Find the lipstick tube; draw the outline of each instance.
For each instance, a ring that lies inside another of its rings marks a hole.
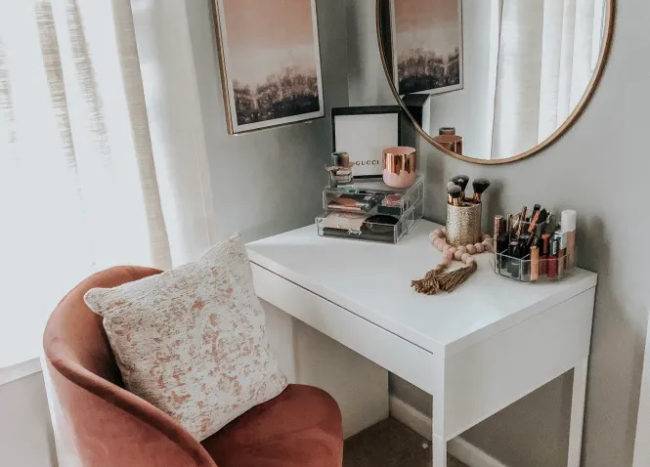
[[[560,252],[560,244],[561,242],[559,238],[554,238],[551,245],[551,251],[548,260],[547,272],[548,278],[553,280],[558,278],[558,256]]]
[[[536,246],[532,246],[530,249],[530,281],[533,282],[537,281],[539,278],[539,248]]]
[[[565,269],[567,257],[566,252],[566,235],[564,235],[560,229],[554,233],[553,238],[553,242],[558,244],[558,248],[557,257],[558,258],[557,265],[557,274],[560,279],[564,276]]]
[[[542,247],[540,259],[540,275],[547,275],[549,255],[550,250],[550,234],[545,233],[541,235],[542,243]]]

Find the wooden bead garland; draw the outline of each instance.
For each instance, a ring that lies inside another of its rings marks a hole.
[[[429,295],[433,295],[442,291],[451,292],[477,270],[477,265],[473,255],[492,251],[493,245],[492,238],[485,233],[482,237],[482,241],[474,244],[470,244],[463,246],[455,247],[448,244],[446,238],[446,228],[439,228],[430,233],[430,239],[434,247],[443,253],[443,259],[436,267],[428,272],[423,279],[412,281],[412,286],[417,292]],[[448,272],[444,272],[454,260],[462,262],[464,266],[458,269]]]

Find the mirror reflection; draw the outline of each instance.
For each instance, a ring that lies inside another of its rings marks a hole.
[[[392,81],[402,101],[436,143],[458,154],[483,160],[510,158],[530,151],[565,126],[584,98],[601,63],[601,51],[604,46],[609,0],[380,0],[378,6],[381,47],[388,79]]]

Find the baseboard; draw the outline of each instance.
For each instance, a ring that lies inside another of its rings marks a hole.
[[[389,400],[389,409],[391,417],[392,417],[427,439],[431,441],[432,433],[432,423],[431,418],[397,397],[393,395],[390,395]]]
[[[390,412],[391,416],[411,429],[427,439],[431,440],[432,426],[432,422],[430,417],[395,396],[391,395],[389,401]],[[448,452],[455,458],[471,467],[508,467],[481,449],[461,437],[457,437],[448,442]]]
[[[448,442],[448,452],[454,457],[465,464],[472,467],[507,467],[507,466],[478,447],[459,436]]]
[[[41,363],[38,356],[23,362],[22,362],[6,367],[0,368],[0,386],[4,385],[39,372],[41,371]]]

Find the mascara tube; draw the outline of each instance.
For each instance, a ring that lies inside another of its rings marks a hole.
[[[521,262],[518,256],[518,243],[515,239],[509,243],[508,251],[507,252],[508,256],[507,261],[507,269],[509,274],[515,279],[519,279],[520,275],[520,266]]]

